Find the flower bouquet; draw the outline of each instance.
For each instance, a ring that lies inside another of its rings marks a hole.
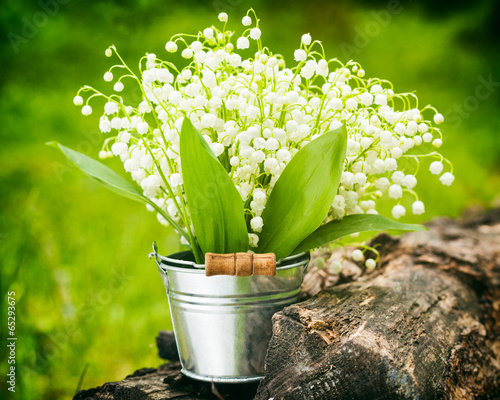
[[[85,116],[93,113],[89,102],[99,96],[106,100],[98,126],[105,137],[99,158],[119,156],[134,185],[104,165],[59,143],[52,143],[87,174],[123,196],[145,203],[148,210],[156,213],[159,223],[173,227],[189,250],[166,257],[160,256],[154,246],[154,255],[166,286],[184,373],[196,378],[229,382],[261,378],[273,313],[296,300],[308,257],[308,251],[348,235],[364,231],[390,230],[409,231],[425,229],[418,225],[399,223],[377,214],[377,201],[386,195],[395,202],[391,215],[397,220],[406,213],[402,197],[413,197],[412,213],[423,214],[424,207],[415,190],[419,168],[428,158],[430,171],[446,185],[453,183],[452,165],[435,150],[443,143],[438,125],[444,118],[432,106],[418,108],[418,98],[412,93],[396,93],[389,81],[366,77],[359,63],[328,59],[321,43],[304,34],[294,56],[294,66],[287,66],[283,57],[263,45],[258,18],[251,9],[243,19],[244,31],[235,39],[235,32],[226,30],[227,14],[219,13],[220,27],[211,26],[194,35],[176,34],[165,45],[167,53],[181,53],[185,66],[176,65],[150,53],[140,59],[138,73],[131,70],[112,45],[105,53],[120,60],[103,75],[106,82],[115,82],[111,96],[84,85],[73,100]],[[139,87],[142,97],[134,104],[127,104],[121,92],[132,87]],[[369,270],[377,265],[371,257],[364,262]],[[354,259],[363,260],[363,253],[353,255]],[[445,163],[451,170],[443,173]]]

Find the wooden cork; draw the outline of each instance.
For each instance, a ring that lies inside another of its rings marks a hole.
[[[205,253],[205,272],[206,276],[223,275],[249,276],[254,275],[259,275],[276,276],[276,257],[274,253],[259,254],[255,254],[239,252],[239,253],[222,254],[210,253]]]
[[[249,276],[253,274],[253,254],[249,253],[242,253],[240,252],[235,254],[235,276]]]
[[[223,275],[235,275],[235,253],[225,254],[208,253],[205,254],[205,263],[206,267],[205,272],[206,276]]]
[[[274,253],[267,253],[263,254],[253,254],[253,275],[259,275],[276,276],[276,257]]]

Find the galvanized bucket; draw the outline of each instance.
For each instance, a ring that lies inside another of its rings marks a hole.
[[[197,380],[227,383],[237,383],[257,381],[264,377],[264,364],[268,343],[272,334],[272,315],[286,306],[297,302],[304,273],[310,258],[307,252],[283,259],[277,263],[276,276],[254,276],[242,277],[222,275],[206,277],[203,265],[196,264],[190,252],[181,252],[164,257],[155,252],[149,255],[155,259],[168,295],[170,311],[182,367],[182,373]]]

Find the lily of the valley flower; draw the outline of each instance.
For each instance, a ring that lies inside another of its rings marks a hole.
[[[116,55],[121,61],[103,75],[106,82],[115,81],[113,88],[115,93],[108,96],[90,87],[84,86],[74,99],[74,104],[82,107],[83,116],[93,113],[88,101],[99,95],[107,99],[99,124],[100,130],[108,136],[99,155],[102,159],[114,155],[121,158],[125,169],[142,189],[145,195],[166,212],[182,227],[191,226],[183,185],[179,148],[179,134],[184,118],[189,118],[227,170],[245,205],[251,246],[257,246],[264,221],[261,216],[274,185],[290,160],[305,145],[324,133],[345,124],[348,132],[347,155],[339,189],[325,222],[353,214],[376,214],[378,200],[385,195],[395,201],[391,214],[397,219],[407,214],[402,202],[407,197],[414,199],[410,211],[418,215],[426,211],[417,194],[419,165],[430,159],[430,173],[440,176],[440,182],[449,186],[454,180],[451,164],[436,151],[442,144],[442,135],[437,125],[444,121],[444,117],[429,105],[419,110],[415,94],[398,94],[389,81],[376,78],[365,78],[365,72],[358,63],[351,61],[345,64],[338,60],[325,58],[321,43],[312,39],[307,33],[298,38],[299,46],[293,53],[294,64],[287,65],[282,56],[263,46],[260,23],[252,9],[242,20],[243,32],[239,35],[211,25],[194,35],[175,35],[165,43],[165,60],[155,54],[148,54],[140,60],[140,74],[135,74],[123,61],[113,45],[105,51],[106,56]],[[135,102],[119,94],[134,84],[139,86],[141,98]],[[179,52],[188,64],[182,68],[168,61],[169,54]],[[238,50],[255,49],[249,58],[243,58]],[[218,17],[224,27],[229,17],[224,12]],[[93,93],[85,102],[81,95],[85,91]],[[373,260],[366,260],[366,268],[373,268]],[[166,219],[158,215],[159,222],[166,224]],[[449,171],[443,173],[444,163],[449,166]]]

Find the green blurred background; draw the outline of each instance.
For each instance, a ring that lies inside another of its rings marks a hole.
[[[154,239],[164,255],[180,248],[172,230],[163,228],[143,206],[115,196],[74,169],[53,149],[43,144],[53,139],[96,157],[102,139],[97,129],[97,115],[85,118],[71,102],[76,90],[85,83],[110,92],[112,86],[101,79],[112,61],[104,57],[104,49],[113,43],[132,66],[147,51],[167,59],[164,43],[176,32],[193,33],[217,22],[217,12],[227,11],[231,28],[241,29],[240,20],[249,7],[254,7],[260,17],[264,43],[290,60],[303,32],[323,41],[328,56],[360,61],[368,75],[390,79],[398,92],[416,90],[422,105],[431,103],[445,115],[443,153],[454,163],[456,179],[451,189],[440,185],[435,177],[422,176],[417,187],[428,212],[420,218],[408,217],[406,221],[423,221],[437,215],[455,216],[471,205],[490,206],[500,191],[499,101],[500,97],[499,2],[490,1],[346,1],[327,2],[223,0],[211,2],[143,0],[85,2],[74,0],[35,2],[8,0],[1,5],[0,160],[0,245],[2,304],[2,377],[7,366],[5,361],[6,291],[15,290],[17,303],[17,388],[14,396],[6,390],[4,377],[0,380],[1,398],[38,399],[70,399],[86,366],[83,389],[121,378],[141,367],[159,365],[154,342],[158,330],[171,328],[165,292],[152,261],[146,258]],[[108,163],[121,171],[116,160]]]

